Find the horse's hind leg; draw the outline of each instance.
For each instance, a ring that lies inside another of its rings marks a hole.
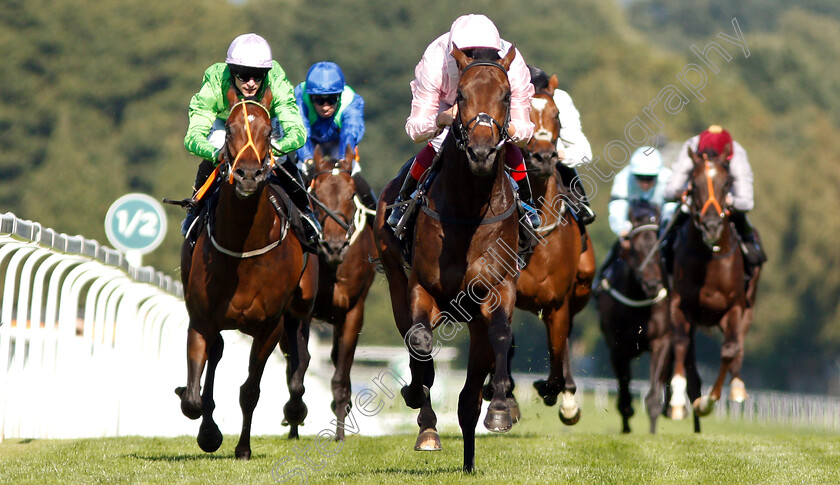
[[[650,379],[650,388],[645,398],[645,404],[649,416],[650,424],[650,432],[655,434],[657,418],[662,414],[664,408],[663,393],[663,386],[667,378],[667,372],[670,356],[670,335],[665,335],[653,340],[651,344]]]
[[[200,381],[204,366],[208,358],[208,344],[212,344],[212,339],[216,337],[208,338],[191,326],[188,331],[187,348],[188,371],[187,384],[186,388],[177,388],[176,393],[181,397],[181,409],[184,415],[191,419],[197,419],[201,416],[202,410],[202,405],[200,393]]]
[[[310,317],[298,318],[287,314],[284,320],[285,333],[286,339],[281,340],[281,349],[286,356],[286,377],[289,394],[289,399],[283,408],[284,416],[282,424],[290,426],[288,439],[299,439],[299,432],[298,427],[302,425],[308,413],[308,409],[302,398],[305,391],[304,379],[311,357],[308,351],[308,345],[310,325]]]
[[[701,395],[701,381],[696,362],[695,339],[693,327],[690,336],[690,341],[686,355],[685,368],[687,380],[687,386],[685,391],[689,398],[690,402],[695,402]],[[693,421],[695,434],[700,432],[700,415],[694,411],[693,416]]]
[[[240,389],[240,404],[243,415],[242,429],[239,441],[235,449],[235,458],[247,460],[251,459],[250,434],[253,412],[260,396],[260,382],[266,363],[274,348],[277,344],[283,331],[283,322],[281,321],[274,325],[267,323],[265,327],[267,330],[254,336],[249,359],[248,377]]]
[[[363,322],[364,306],[364,299],[360,299],[352,309],[346,315],[343,324],[334,326],[334,333],[332,359],[335,366],[335,371],[331,383],[333,398],[332,407],[337,419],[336,440],[345,440],[345,420],[351,404],[351,386],[350,373],[353,362],[356,347]]]
[[[218,363],[223,355],[224,343],[222,336],[218,335],[212,345],[210,346],[205,379],[205,384],[202,396],[202,421],[197,438],[197,442],[202,450],[209,453],[218,450],[223,440],[223,436],[214,420],[212,415],[215,408],[214,398],[213,397],[214,389],[215,371]]]
[[[615,350],[611,351],[611,360],[618,382],[618,394],[617,407],[622,417],[622,433],[630,433],[631,429],[629,423],[630,418],[634,415],[634,410],[632,406],[632,398],[629,387],[631,379],[631,375],[630,362],[628,357]]]

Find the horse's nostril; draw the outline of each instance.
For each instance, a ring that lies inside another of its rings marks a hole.
[[[245,173],[244,174],[244,170],[240,169],[236,169],[235,171],[236,175],[240,177],[244,177]]]

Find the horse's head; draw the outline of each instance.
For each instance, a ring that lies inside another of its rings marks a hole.
[[[474,58],[469,56],[453,45],[452,54],[461,73],[459,81],[456,101],[458,108],[458,117],[452,127],[459,148],[465,151],[472,172],[478,176],[488,176],[494,172],[495,155],[507,139],[507,130],[510,114],[511,89],[507,75],[507,71],[516,54],[515,48],[511,47],[504,58],[499,59],[497,53],[491,49],[475,49]]]
[[[322,209],[317,208],[323,230],[323,237],[320,243],[319,250],[329,264],[338,265],[344,260],[353,233],[358,229],[355,224],[356,205],[354,198],[356,191],[355,183],[351,177],[352,165],[355,155],[353,148],[348,146],[344,159],[336,160],[329,156],[324,156],[320,146],[316,146],[313,159],[313,174],[309,191],[343,221],[344,226],[328,215]]]
[[[226,95],[231,109],[226,124],[226,139],[221,170],[223,178],[228,178],[228,183],[235,184],[235,193],[240,198],[250,197],[263,185],[271,169],[272,158],[270,146],[270,135],[272,128],[268,111],[266,107],[270,105],[272,95],[270,89],[266,89],[262,99],[258,101],[250,100],[239,101],[232,86]]]
[[[724,149],[724,153],[719,154],[710,148],[701,153],[695,153],[690,147],[687,152],[693,161],[694,165],[689,183],[688,192],[691,197],[691,212],[694,225],[701,231],[703,241],[711,250],[717,250],[721,238],[727,225],[727,218],[728,214],[725,204],[726,196],[729,192],[733,181],[729,171],[729,164],[727,160],[732,150],[731,144],[727,144]]]
[[[662,290],[663,286],[662,270],[659,264],[657,255],[649,256],[657,250],[660,210],[655,206],[646,201],[639,200],[632,203],[628,212],[628,218],[632,225],[632,229],[627,237],[629,241],[629,249],[623,256],[631,270],[632,276],[648,298],[653,298]]]
[[[536,174],[540,177],[546,178],[552,175],[559,160],[556,145],[560,130],[559,111],[553,98],[552,94],[559,84],[556,75],[552,75],[546,90],[541,90],[535,93],[531,101],[530,119],[534,123],[535,129],[533,136],[525,147],[526,159],[529,167],[537,170]]]

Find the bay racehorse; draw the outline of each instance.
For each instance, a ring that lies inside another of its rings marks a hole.
[[[537,231],[538,241],[527,267],[523,270],[518,282],[516,306],[540,316],[546,326],[549,358],[549,375],[547,379],[535,381],[534,386],[546,405],[551,406],[557,402],[558,396],[562,392],[562,400],[559,412],[560,421],[568,425],[576,424],[580,417],[580,409],[574,397],[576,386],[572,375],[568,341],[572,328],[573,316],[582,310],[588,303],[595,271],[595,258],[593,246],[586,233],[582,235],[580,227],[566,208],[564,199],[570,196],[562,187],[556,166],[561,160],[556,147],[560,131],[559,112],[552,95],[558,84],[556,75],[551,76],[547,91],[537,91],[533,97],[530,115],[535,127],[534,135],[523,151],[526,165],[531,175],[532,194],[543,224]]]
[[[624,240],[617,243],[618,257],[598,285],[597,300],[601,329],[610,352],[610,358],[618,383],[618,409],[622,417],[622,433],[631,432],[629,421],[634,413],[630,391],[631,371],[630,362],[644,352],[651,351],[650,366],[650,388],[645,398],[645,404],[650,420],[650,432],[655,433],[656,421],[664,406],[663,394],[670,358],[672,330],[658,246],[659,208],[646,201],[638,200],[631,203],[628,215],[632,228]]]
[[[743,360],[745,337],[752,323],[757,285],[761,269],[757,266],[745,285],[745,262],[724,202],[732,184],[727,158],[732,148],[728,144],[721,155],[712,150],[699,154],[688,149],[694,165],[686,193],[691,215],[691,223],[683,225],[674,243],[673,287],[669,294],[671,316],[674,328],[674,369],[671,385],[673,393],[670,402],[671,417],[677,419],[684,416],[686,389],[694,409],[694,430],[700,432],[699,417],[709,414],[720,398],[726,375],[731,373],[730,400],[741,402],[748,397],[740,373]],[[723,331],[724,339],[721,351],[721,363],[717,377],[709,394],[701,397],[700,378],[696,366],[694,338],[697,326],[718,327]]]
[[[297,329],[284,327],[283,312],[305,314],[313,304],[317,274],[317,262],[313,257],[308,265],[300,243],[290,230],[289,217],[276,211],[276,199],[267,182],[273,163],[269,142],[271,126],[267,109],[271,99],[271,91],[267,89],[261,101],[239,101],[232,87],[226,95],[230,113],[226,123],[226,141],[220,168],[221,180],[217,201],[209,216],[209,223],[200,231],[193,250],[189,240],[184,241],[181,266],[186,305],[190,319],[187,342],[187,386],[176,391],[180,395],[182,412],[191,419],[203,418],[197,440],[203,451],[212,452],[221,446],[222,436],[212,416],[215,405],[213,398],[215,370],[223,352],[223,342],[220,331],[236,329],[253,337],[247,379],[240,389],[240,403],[243,415],[241,434],[234,453],[238,459],[251,459],[250,431],[253,412],[259,398],[261,377],[267,360],[279,342],[288,356],[297,353]],[[302,376],[295,386],[290,385],[290,403],[299,402],[294,408],[306,411],[300,400],[303,389]],[[207,368],[203,393],[200,388],[200,379],[206,363]],[[297,364],[290,359],[290,368]]]
[[[372,260],[376,254],[372,229],[368,224],[367,209],[360,200],[351,173],[355,153],[349,147],[344,159],[336,160],[322,155],[321,147],[316,145],[309,191],[320,204],[316,204],[315,212],[320,216],[323,233],[319,248],[319,264],[318,289],[312,317],[333,325],[333,342],[331,357],[335,370],[331,383],[333,398],[332,407],[337,419],[336,438],[343,441],[345,434],[345,421],[350,403],[351,393],[350,372],[358,339],[363,325],[365,300],[375,276]]]
[[[441,149],[438,172],[425,195],[426,203],[418,214],[412,240],[413,250],[408,276],[404,270],[400,242],[386,225],[387,205],[393,202],[402,184],[399,176],[387,185],[378,204],[375,233],[381,262],[388,280],[395,320],[409,350],[411,382],[401,390],[408,407],[420,409],[418,420],[420,431],[415,444],[415,450],[432,450],[441,448],[429,394],[434,378],[435,327],[442,339],[450,339],[467,321],[470,337],[466,382],[459,396],[458,415],[464,441],[464,470],[473,471],[475,456],[475,429],[481,409],[481,391],[485,377],[493,370],[493,391],[484,425],[493,432],[506,432],[512,427],[512,421],[506,395],[509,386],[507,356],[511,343],[510,317],[513,311],[517,275],[518,224],[515,195],[505,172],[505,150],[511,91],[506,72],[517,52],[513,48],[500,60],[496,51],[476,49],[473,59],[453,46],[452,53],[460,71],[457,100],[458,114]]]

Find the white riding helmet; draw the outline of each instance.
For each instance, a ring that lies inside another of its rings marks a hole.
[[[636,150],[631,157],[630,162],[630,170],[633,175],[648,176],[655,176],[659,174],[663,166],[663,162],[661,154],[655,147],[643,146]]]
[[[252,68],[269,69],[272,67],[272,56],[271,49],[267,41],[262,37],[254,33],[248,33],[236,37],[229,46],[225,63]]]
[[[458,17],[452,24],[450,30],[450,46],[454,44],[460,49],[473,48],[493,48],[497,50],[501,50],[501,39],[498,30],[492,21],[484,15],[478,14],[470,14]]]

